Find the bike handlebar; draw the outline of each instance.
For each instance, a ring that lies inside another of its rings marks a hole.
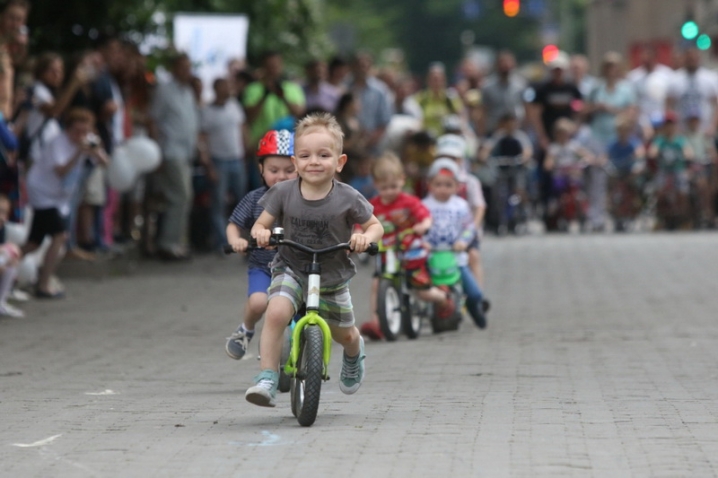
[[[348,250],[353,251],[349,243],[342,243],[320,249],[314,249],[299,243],[289,240],[283,239],[279,239],[274,236],[271,236],[269,246],[288,246],[310,254],[315,254],[320,255],[341,250]],[[372,242],[366,252],[370,255],[375,255],[379,252],[379,248],[377,244]],[[247,250],[265,249],[257,246],[255,239],[250,239],[250,245]],[[229,244],[225,244],[223,248],[224,254],[230,254],[234,252],[233,247]]]

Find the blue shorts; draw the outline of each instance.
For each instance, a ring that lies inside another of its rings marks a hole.
[[[267,294],[271,281],[271,273],[267,270],[259,268],[248,268],[248,297],[255,293],[262,293]]]

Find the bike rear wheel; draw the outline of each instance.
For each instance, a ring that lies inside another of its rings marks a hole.
[[[380,278],[377,296],[377,313],[382,332],[387,341],[396,341],[402,329],[402,303],[400,293],[390,279]]]
[[[323,344],[324,338],[321,329],[315,325],[307,325],[302,332],[300,341],[296,375],[292,377],[290,387],[292,412],[301,426],[311,426],[316,419],[320,398],[321,387],[323,376]]]

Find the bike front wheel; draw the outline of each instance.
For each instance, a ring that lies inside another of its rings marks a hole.
[[[387,341],[396,341],[402,329],[402,304],[399,292],[391,280],[384,278],[380,278],[377,297],[377,313],[379,320],[381,330]]]
[[[424,312],[424,306],[415,295],[407,292],[404,292],[402,297],[403,301],[402,314],[402,328],[406,336],[410,339],[415,339],[419,336],[422,323],[422,315]]]
[[[323,343],[324,339],[321,329],[315,325],[307,325],[301,334],[296,374],[292,377],[290,387],[292,411],[301,426],[311,426],[316,419],[320,398],[321,387],[323,376]]]

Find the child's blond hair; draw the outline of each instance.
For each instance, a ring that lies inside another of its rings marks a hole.
[[[377,159],[374,163],[371,170],[372,176],[375,182],[380,182],[401,179],[403,179],[405,175],[403,165],[398,157],[394,153],[386,152]]]
[[[297,123],[295,131],[295,143],[302,136],[317,129],[324,129],[331,135],[337,148],[336,153],[341,156],[343,149],[343,142],[344,134],[341,127],[334,116],[328,113],[312,113],[303,118]]]

